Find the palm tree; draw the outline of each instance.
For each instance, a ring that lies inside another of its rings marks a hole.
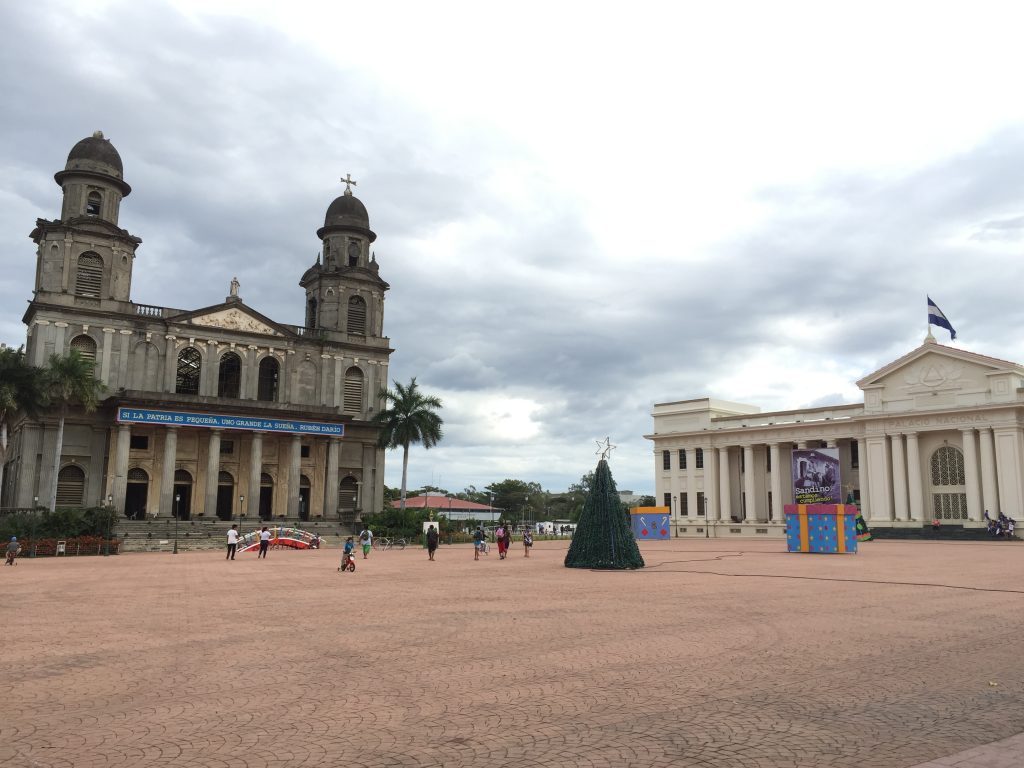
[[[400,509],[404,510],[406,505],[409,446],[420,442],[427,450],[437,444],[443,436],[442,429],[443,421],[435,411],[443,407],[441,401],[437,396],[424,395],[418,387],[414,376],[407,387],[396,381],[394,391],[382,387],[377,396],[384,400],[386,407],[374,416],[373,422],[382,427],[379,444],[383,448],[403,448],[403,464],[400,503]]]
[[[33,419],[45,405],[45,394],[40,369],[28,364],[22,348],[14,349],[5,347],[0,349],[0,489],[3,489],[3,475],[8,445],[9,426],[17,413],[23,412]]]
[[[70,406],[76,404],[80,406],[87,412],[95,410],[100,395],[105,389],[103,384],[94,378],[92,361],[83,357],[76,351],[72,350],[66,357],[51,356],[47,367],[44,371],[47,398],[50,404],[58,409],[58,426],[52,472],[48,507],[51,513],[55,510],[65,418]]]

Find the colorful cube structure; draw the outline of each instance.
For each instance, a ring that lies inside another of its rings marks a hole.
[[[630,510],[632,532],[637,540],[655,540],[671,538],[670,519],[670,511],[668,507],[635,507]]]
[[[857,553],[856,519],[859,511],[855,505],[833,504],[793,504],[784,506],[788,552],[815,553]]]

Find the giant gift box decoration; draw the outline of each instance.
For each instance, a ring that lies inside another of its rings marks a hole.
[[[856,519],[859,510],[853,505],[833,504],[793,504],[785,506],[788,552],[818,553],[857,553]]]
[[[669,523],[670,519],[670,511],[668,507],[637,507],[630,510],[631,524],[633,534],[637,540],[644,540],[671,539]]]

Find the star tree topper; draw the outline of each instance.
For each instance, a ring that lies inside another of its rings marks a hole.
[[[610,457],[611,451],[618,447],[610,443],[610,437],[606,437],[604,441],[597,440],[595,441],[598,447],[596,454],[601,460],[608,460]]]

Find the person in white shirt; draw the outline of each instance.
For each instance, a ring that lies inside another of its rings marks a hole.
[[[268,527],[264,526],[261,530],[260,535],[260,541],[258,558],[266,558],[266,554],[268,549],[271,538],[272,537]]]
[[[227,554],[226,559],[234,560],[236,552],[238,540],[238,534],[237,525],[232,525],[231,529],[227,533]]]
[[[367,559],[372,546],[373,534],[366,526],[359,535],[359,539],[362,549],[363,559]]]

